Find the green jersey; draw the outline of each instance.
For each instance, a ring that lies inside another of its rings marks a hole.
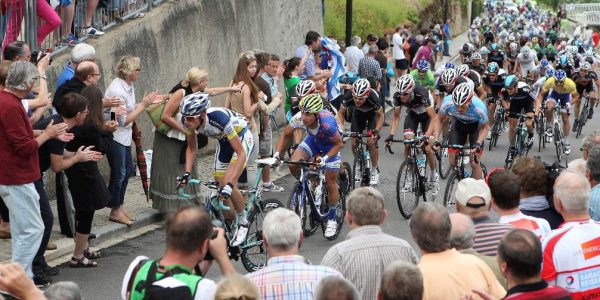
[[[419,70],[414,70],[410,72],[410,75],[414,78],[416,85],[421,86],[422,86],[428,89],[433,90],[435,86],[435,79],[434,75],[432,71],[427,71],[421,79],[421,77],[418,71]]]
[[[284,79],[285,92],[286,92],[285,98],[285,102],[284,106],[286,114],[291,110],[292,104],[291,99],[292,97],[296,97],[296,93],[295,89],[297,84],[300,82],[300,78],[296,76],[293,76],[288,79]]]

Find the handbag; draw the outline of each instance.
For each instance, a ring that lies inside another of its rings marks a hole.
[[[150,104],[145,110],[155,127],[157,131],[163,134],[167,134],[167,132],[172,128],[168,124],[164,123],[161,119],[163,113],[166,105],[166,101],[161,101],[161,102]]]

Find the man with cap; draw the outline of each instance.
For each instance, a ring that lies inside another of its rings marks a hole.
[[[367,37],[366,42],[363,46],[362,49],[363,52],[366,56],[369,52],[369,48],[373,46],[377,46],[376,44],[378,40],[378,39],[377,35],[373,33],[369,33]]]
[[[511,224],[502,224],[492,221],[489,215],[491,207],[491,193],[489,188],[486,184],[484,180],[478,180],[471,178],[465,178],[458,183],[457,189],[455,195],[457,212],[464,214],[470,217],[473,221],[475,228],[474,244],[473,248],[480,254],[491,256],[495,256],[498,245],[502,236],[513,228]]]

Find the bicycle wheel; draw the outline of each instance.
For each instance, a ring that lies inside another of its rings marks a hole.
[[[449,140],[448,136],[445,136],[442,141],[442,147],[440,150],[440,152],[438,160],[438,170],[439,174],[442,179],[446,179],[451,171],[451,167],[449,163],[449,159],[448,140]]]
[[[336,218],[337,228],[336,233],[331,237],[326,238],[331,241],[336,240],[343,226],[346,212],[347,209],[346,204],[346,198],[348,191],[343,187],[348,185],[347,180],[344,176],[338,174],[337,180],[339,196],[338,202],[336,206]],[[350,166],[348,162],[343,162],[341,168],[348,173],[350,172]],[[321,205],[321,210],[322,214],[326,213],[325,209],[328,205]],[[326,222],[321,222],[323,232],[325,232]],[[324,195],[327,195],[326,188],[327,187],[323,187],[324,191]]]
[[[501,125],[499,120],[495,120],[495,122],[491,130],[491,136],[490,141],[488,147],[489,151],[492,151],[493,147],[496,145],[498,137],[498,133],[500,126]]]
[[[546,138],[545,131],[545,118],[543,117],[537,117],[538,121],[536,123],[536,129],[538,136],[538,152],[541,152],[543,146],[544,149],[545,147]]]
[[[268,256],[267,249],[263,242],[262,234],[263,228],[263,222],[265,215],[269,212],[284,205],[278,200],[274,199],[267,199],[258,201],[259,208],[255,207],[254,211],[249,215],[249,231],[245,242],[241,247],[241,253],[240,257],[244,267],[248,272],[252,272],[262,268],[267,265]]]
[[[587,122],[588,112],[588,108],[586,107],[584,107],[580,114],[578,124],[576,131],[576,139],[577,137],[578,139],[581,134],[582,129],[585,124],[586,120]]]
[[[398,207],[401,214],[404,218],[409,219],[416,208],[419,200],[419,190],[417,184],[418,179],[415,176],[415,172],[411,169],[416,167],[411,158],[407,158],[401,165],[398,172],[396,184],[396,195]]]
[[[309,197],[312,201],[314,195],[309,191],[305,191],[306,198],[303,204],[304,205],[300,205],[301,201],[300,200],[302,196],[302,186],[301,182],[297,182],[293,189],[289,199],[287,207],[294,212],[300,217],[303,230],[305,236],[309,236],[313,234],[316,230],[318,226],[313,226],[311,221],[308,202]]]
[[[560,162],[561,162],[561,157],[563,152],[562,147],[562,133],[560,129],[558,124],[555,124],[554,127],[554,141],[556,152],[557,161]]]
[[[447,209],[450,213],[455,212],[456,210],[455,198],[454,196],[456,188],[458,183],[458,179],[456,170],[453,170],[449,176],[447,182],[444,194],[443,204]]]
[[[359,183],[359,186],[362,186],[364,165],[365,163],[363,154],[358,152],[359,151],[355,151],[352,172],[353,177],[349,178],[351,179],[351,185],[353,190],[356,186],[356,182],[358,178]]]

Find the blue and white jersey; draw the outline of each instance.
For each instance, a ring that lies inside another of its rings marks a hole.
[[[302,112],[298,112],[297,114],[293,116],[289,124],[293,128],[301,128],[306,130],[308,134],[316,137],[319,143],[326,144],[331,144],[334,137],[341,134],[341,132],[336,119],[328,110],[324,109],[319,112],[318,117],[318,125],[316,129],[311,129],[307,128],[302,121]]]
[[[220,107],[212,107],[207,109],[206,120],[203,126],[199,127],[196,131],[196,133],[200,133],[219,140],[223,140],[225,139],[230,140],[237,136],[242,137],[248,127],[248,122],[244,116],[228,109]]]
[[[468,124],[476,122],[480,125],[482,125],[488,122],[488,117],[487,108],[485,104],[478,98],[474,96],[469,107],[465,113],[459,113],[455,104],[454,103],[451,95],[444,97],[439,112],[442,116],[452,116],[454,117],[463,123]]]

